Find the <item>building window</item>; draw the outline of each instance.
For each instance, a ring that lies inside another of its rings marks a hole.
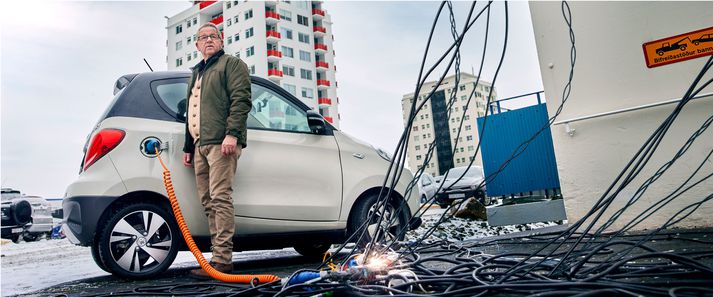
[[[253,65],[251,66],[250,67],[250,74],[255,74],[255,66]]]
[[[471,125],[466,125],[465,128],[466,132],[467,131],[471,130]]]
[[[190,36],[186,38],[188,39],[186,40],[187,42],[186,43],[187,45],[191,43],[191,37]]]
[[[231,26],[232,24],[232,20],[233,19],[229,18],[227,20],[227,26]]]
[[[229,36],[227,40],[227,44],[232,44],[233,38],[232,40],[232,36]]]
[[[419,139],[420,139],[418,135],[415,135],[414,137],[414,141],[419,141]]]
[[[187,61],[191,61],[191,55],[189,52],[187,55]]]
[[[300,69],[301,77],[303,79],[313,80],[312,79],[312,71],[304,69]]]
[[[464,148],[462,147],[460,147],[460,152],[464,152]]]
[[[283,74],[289,76],[293,77],[295,76],[295,72],[294,67],[291,66],[283,65]]]
[[[468,151],[473,151],[474,150],[474,146],[468,146]]]
[[[188,29],[189,28],[191,27],[191,20],[190,19],[186,21],[186,25]]]
[[[302,97],[307,98],[313,98],[313,89],[309,88],[304,88],[304,86],[301,90]]]
[[[240,40],[239,33],[236,33],[234,36],[234,41],[236,41],[236,42]]]
[[[227,3],[227,9],[230,9],[232,6],[232,4],[229,0]]]
[[[246,57],[250,57],[254,55],[254,46],[252,46],[246,49]]]
[[[281,46],[282,51],[283,55],[287,57],[294,58],[293,50],[294,49],[289,47],[283,46]]]
[[[293,40],[292,30],[287,29],[283,27],[280,27],[280,32],[282,36],[283,37],[287,39]]]
[[[196,59],[197,57],[197,51],[194,51],[193,54],[193,59]]]
[[[236,6],[238,6],[239,2],[240,1],[235,0],[237,1],[233,1],[233,5]]]
[[[464,91],[466,87],[465,85],[461,85],[459,88],[460,91]]]
[[[293,95],[297,96],[296,95],[296,87],[297,86],[285,83],[284,82],[283,87],[284,89]],[[284,70],[284,67],[283,68]]]
[[[176,67],[182,66],[183,62],[182,58],[178,58],[177,60],[176,58]]]
[[[298,40],[303,43],[310,44],[309,35],[303,33],[299,33],[298,31]]]
[[[300,56],[300,60],[308,62],[311,62],[311,54],[308,52],[301,50],[299,52]]]
[[[417,125],[413,126],[413,130],[412,128],[413,131],[418,131],[418,126]]]
[[[177,43],[176,41],[176,50],[178,50],[182,49],[182,41],[178,41]]]
[[[287,21],[291,22],[292,13],[290,11],[282,9],[280,9],[279,12],[280,18]]]
[[[304,16],[298,14],[297,16],[298,24],[304,25],[305,26],[309,26],[309,22],[308,17]]]
[[[177,25],[179,26],[176,26],[175,30],[176,34],[180,34],[182,31],[182,25]]]
[[[474,138],[470,135],[466,136],[466,138],[467,141],[472,141],[473,139]]]
[[[420,150],[420,145],[416,145],[415,148],[415,150]]]
[[[244,15],[245,16],[244,19],[247,20],[253,17],[253,10],[251,9],[247,11],[246,11]]]
[[[246,39],[252,37],[254,34],[254,30],[252,27],[248,29],[246,29],[245,33],[245,37]]]
[[[239,16],[237,14],[233,19],[235,20],[233,21],[236,25],[237,24],[239,20]]]
[[[470,120],[469,115],[465,115],[464,118],[464,120],[469,120],[469,118]]]

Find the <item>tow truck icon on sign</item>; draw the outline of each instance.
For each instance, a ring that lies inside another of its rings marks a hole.
[[[687,43],[681,43],[687,39],[690,41],[690,37],[686,37],[672,44],[668,42],[664,42],[660,48],[656,49],[656,53],[660,56],[663,56],[665,52],[666,52],[678,49],[682,51],[685,51],[687,47]]]
[[[712,42],[713,40],[713,34],[705,34],[700,37],[701,38],[693,39],[692,42],[697,46],[702,42]]]

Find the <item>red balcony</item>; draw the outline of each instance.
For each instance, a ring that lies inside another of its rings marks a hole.
[[[210,22],[216,25],[220,25],[223,21],[223,15],[220,15],[220,16],[211,20]]]
[[[329,87],[330,85],[330,81],[326,80],[317,80],[317,84],[318,88],[323,89],[325,89]]]
[[[324,105],[328,106],[332,104],[332,100],[329,98],[318,98],[318,104],[320,105]]]
[[[272,25],[277,23],[280,19],[280,17],[278,13],[273,11],[266,11],[266,22],[268,25]]]
[[[319,68],[329,69],[329,64],[327,62],[321,61],[317,61],[316,63],[316,67]]]
[[[268,50],[267,52],[267,56],[269,57],[273,57],[280,58],[282,57],[282,55],[281,51],[275,50]]]
[[[326,34],[326,28],[324,27],[319,26],[315,26],[313,30],[316,36],[318,35],[320,36],[324,34]]]
[[[332,117],[324,116],[324,117],[329,123],[333,123],[333,119]]]
[[[219,1],[200,1],[199,4],[199,9],[201,10]]]
[[[279,32],[272,30],[270,30],[266,32],[266,37],[269,38],[271,37],[279,39],[281,38],[281,34]]]
[[[314,18],[316,19],[320,19],[324,17],[325,16],[325,12],[323,10],[317,9],[313,9],[312,12]]]
[[[315,49],[316,51],[320,51],[322,53],[326,52],[328,49],[326,44],[316,43],[315,45]]]
[[[283,77],[283,71],[275,69],[269,69],[268,72],[268,76],[272,76]]]

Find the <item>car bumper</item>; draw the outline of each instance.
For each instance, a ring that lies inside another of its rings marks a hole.
[[[107,196],[80,196],[76,197],[68,197],[63,200],[63,222],[62,229],[71,243],[84,246],[91,245],[97,232],[97,225],[101,216],[105,211],[119,197]]]
[[[22,233],[24,228],[21,226],[3,226],[1,232],[1,237],[5,238],[10,236],[16,234]]]
[[[462,189],[455,189],[444,192],[441,192],[436,195],[436,203],[441,204],[449,204],[456,200],[463,200],[474,197],[478,197],[483,195],[481,190],[479,190],[468,188]]]
[[[47,217],[35,218],[33,217],[31,226],[27,227],[27,231],[31,233],[40,233],[51,232],[53,225],[52,219],[51,217]]]

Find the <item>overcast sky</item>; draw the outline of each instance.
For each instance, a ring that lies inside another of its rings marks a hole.
[[[172,16],[189,7],[192,2],[63,2],[3,1],[0,7],[0,113],[0,176],[3,187],[13,187],[28,194],[54,198],[62,197],[66,188],[77,176],[87,135],[112,98],[113,82],[123,74],[149,71],[142,59],[146,58],[156,70],[166,70],[166,16]],[[403,127],[400,101],[403,94],[413,92],[430,27],[436,14],[439,2],[325,2],[324,9],[332,15],[335,43],[338,88],[337,93],[340,99],[341,130],[392,152]],[[509,7],[509,32],[507,54],[495,85],[500,99],[541,90],[542,86],[528,7],[526,2],[510,2]],[[502,2],[496,2],[491,13],[490,38],[482,78],[492,81],[504,39],[504,11]],[[482,18],[467,35],[462,48],[462,71],[479,68],[485,22]],[[429,67],[452,41],[447,14],[443,13],[429,57]],[[470,2],[455,2],[456,24],[461,29],[470,6]]]

